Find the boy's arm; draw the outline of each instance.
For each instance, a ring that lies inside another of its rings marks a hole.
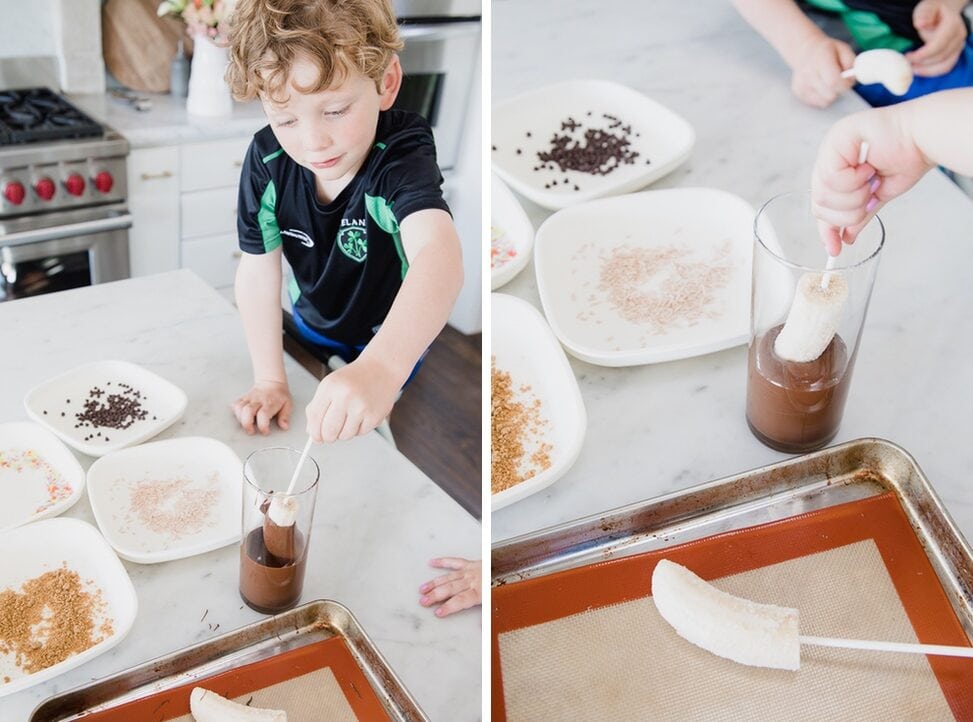
[[[814,42],[828,38],[804,13],[793,0],[733,0],[733,4],[741,15],[766,41],[770,43],[790,68],[795,69],[809,46]]]
[[[328,375],[323,379],[306,411],[308,434],[316,441],[346,440],[373,430],[389,414],[396,397],[421,355],[443,328],[462,284],[463,274],[459,239],[449,213],[436,209],[427,209],[408,215],[400,225],[402,242],[410,266],[388,314],[379,331],[354,362]]]
[[[400,228],[403,248],[410,265],[401,287],[381,328],[362,353],[361,357],[383,364],[400,389],[420,357],[444,327],[463,282],[463,275],[460,243],[451,217],[444,210],[428,209],[411,214],[403,220]]]
[[[773,46],[792,71],[791,91],[803,102],[816,107],[827,107],[841,94],[853,86],[854,80],[841,77],[842,71],[854,65],[855,53],[847,43],[829,37],[808,18],[793,0],[732,0],[743,17]]]
[[[281,289],[281,261],[282,251],[280,247],[273,251],[259,255],[243,253],[237,271],[235,282],[235,298],[242,320],[253,369],[254,382],[252,389],[233,404],[233,410],[241,424],[248,433],[253,433],[255,428],[265,434],[269,433],[269,423],[276,415],[280,428],[288,428],[291,405],[291,401],[283,363]]]

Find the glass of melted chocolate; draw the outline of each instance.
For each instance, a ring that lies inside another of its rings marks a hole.
[[[260,612],[270,614],[281,612],[296,605],[302,594],[313,515],[320,472],[317,463],[309,456],[305,459],[291,490],[287,493],[290,482],[301,456],[301,451],[284,447],[259,449],[249,455],[244,464],[243,510],[242,514],[243,536],[240,551],[240,594],[247,605]]]
[[[796,192],[773,197],[758,212],[754,223],[755,241],[754,247],[746,415],[750,429],[759,440],[775,449],[790,453],[802,453],[822,447],[835,437],[841,422],[885,234],[883,224],[876,215],[861,231],[853,245],[844,245],[841,254],[828,264],[828,257],[811,210],[810,192]]]

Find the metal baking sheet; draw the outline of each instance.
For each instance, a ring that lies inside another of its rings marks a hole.
[[[505,719],[506,684],[500,686],[498,628],[506,631],[508,660],[522,671],[507,679],[518,719],[567,700],[593,699],[594,689],[586,686],[598,676],[584,670],[576,679],[566,672],[594,657],[612,668],[613,654],[637,661],[643,658],[642,652],[622,652],[624,641],[646,627],[648,620],[637,610],[640,579],[624,571],[638,569],[636,555],[665,553],[667,549],[696,550],[709,560],[720,558],[705,550],[710,538],[745,530],[727,547],[728,553],[757,529],[765,530],[765,538],[795,524],[815,523],[812,546],[832,538],[844,554],[851,550],[836,541],[844,537],[839,526],[821,527],[821,519],[851,520],[882,504],[898,516],[898,533],[911,537],[911,563],[905,548],[896,550],[912,571],[917,560],[938,579],[939,615],[954,613],[952,644],[973,632],[971,552],[916,463],[903,449],[879,439],[864,439],[498,543],[492,553],[493,586],[498,599],[493,614],[517,614],[494,618],[494,716]],[[594,628],[613,642],[584,647],[578,658],[577,645]],[[524,664],[536,664],[544,658],[541,687],[533,688],[533,672],[526,679]],[[581,697],[543,693],[563,686],[590,691]],[[662,707],[661,699],[680,699],[675,686],[649,696]],[[509,599],[516,586],[520,606],[506,609],[499,598]],[[614,628],[603,621],[605,614],[623,615]],[[640,651],[662,641],[643,637],[637,647]],[[599,597],[596,589],[617,589],[617,596]],[[628,622],[638,629],[611,637]],[[642,667],[634,676],[643,681],[653,676]],[[956,679],[952,679],[951,700],[957,699]],[[515,585],[500,595],[495,588],[508,584]],[[616,670],[622,679],[627,666],[621,663]],[[821,516],[825,508],[839,516]],[[557,573],[546,586],[542,578]],[[770,525],[784,520],[788,526]]]
[[[891,491],[895,493],[929,559],[967,635],[973,638],[973,553],[916,462],[903,448],[883,439],[865,438],[778,463],[500,542],[493,546],[491,564],[493,587],[609,559],[655,550],[725,532],[792,517],[806,512]]]
[[[398,722],[427,722],[428,718],[399,680],[349,610],[336,601],[317,600],[201,643],[149,661],[92,684],[82,686],[50,698],[36,708],[30,718],[30,722],[67,722],[166,690],[333,637],[342,638],[390,718]]]

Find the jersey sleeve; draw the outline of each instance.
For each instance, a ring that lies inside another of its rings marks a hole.
[[[272,152],[265,157],[256,136],[249,146],[241,171],[238,200],[238,233],[240,250],[250,254],[263,254],[274,250],[281,245],[281,235],[277,220],[277,190],[267,164]]]
[[[443,178],[437,163],[434,141],[428,125],[418,124],[388,139],[386,147],[378,146],[383,156],[373,189],[375,196],[369,199],[371,204],[379,203],[389,209],[398,225],[411,214],[422,210],[438,209],[450,212],[442,193]]]

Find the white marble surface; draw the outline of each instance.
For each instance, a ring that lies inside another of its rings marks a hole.
[[[311,450],[322,470],[303,601],[327,597],[346,604],[432,720],[476,720],[480,714],[480,608],[440,620],[418,604],[418,585],[435,575],[426,560],[450,553],[476,559],[480,553],[480,524],[375,433],[357,439]],[[302,448],[305,438],[300,418],[317,385],[313,377],[288,358],[287,369],[297,410],[292,431],[250,438],[236,425],[228,403],[248,387],[251,377],[242,326],[234,308],[189,271],[181,271],[0,304],[0,326],[4,340],[0,363],[0,422],[26,419],[22,401],[29,388],[77,365],[101,359],[124,359],[144,366],[180,386],[190,398],[184,418],[156,439],[203,434],[226,442],[243,458],[255,449],[280,444]],[[124,564],[138,591],[139,611],[133,630],[117,647],[92,661],[34,688],[0,699],[0,721],[26,720],[31,710],[46,697],[264,618],[244,605],[238,593],[238,546],[232,546],[195,557],[154,565]],[[65,515],[94,523],[87,496]],[[94,460],[77,455],[85,469]]]
[[[652,188],[707,186],[734,192],[757,207],[777,193],[807,187],[817,145],[833,121],[867,106],[851,93],[825,111],[803,106],[790,93],[787,67],[725,0],[590,3],[571,0],[556,5],[538,0],[498,0],[493,3],[492,93],[495,101],[547,83],[574,78],[607,78],[632,86],[681,114],[694,126],[698,137],[691,159]],[[882,213],[888,235],[842,426],[834,443],[867,436],[883,437],[904,446],[918,461],[967,539],[973,539],[973,446],[969,441],[973,388],[966,377],[973,340],[973,242],[973,202],[938,172],[932,173]],[[588,412],[588,433],[575,467],[548,489],[492,515],[492,536],[496,541],[788,458],[762,445],[751,435],[745,420],[746,346],[697,358],[628,369],[602,368],[571,359]],[[540,307],[532,264],[499,292],[513,293]],[[523,201],[536,228],[549,212]]]
[[[137,97],[151,100],[151,110],[138,111],[126,100],[107,94],[68,94],[68,99],[95,119],[108,125],[125,137],[133,149],[245,136],[251,135],[268,123],[260,102],[234,103],[231,116],[220,118],[207,118],[188,115],[186,111],[186,99],[167,94],[147,93],[136,93]]]

